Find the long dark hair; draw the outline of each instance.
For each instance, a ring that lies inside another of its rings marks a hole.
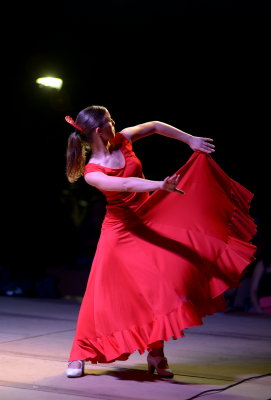
[[[108,110],[103,106],[93,105],[86,108],[79,112],[74,123],[82,129],[82,131],[78,129],[71,133],[68,139],[66,155],[66,174],[68,181],[72,183],[74,182],[83,175],[86,158],[87,153],[91,150],[92,136],[93,131],[98,127],[102,126],[106,121],[105,115]]]

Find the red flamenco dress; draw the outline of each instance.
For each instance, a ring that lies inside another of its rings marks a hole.
[[[249,209],[253,194],[237,182],[230,178],[216,163],[211,156],[201,152],[194,152],[184,166],[177,171],[182,176],[178,186],[186,192],[183,196],[178,193],[159,190],[152,193],[103,192],[107,199],[107,209],[86,289],[80,309],[76,331],[69,360],[87,360],[93,363],[108,363],[117,360],[126,360],[136,349],[141,355],[155,341],[175,339],[184,335],[183,329],[202,324],[202,317],[226,310],[223,294],[227,289],[238,286],[243,271],[254,258],[255,246],[250,242],[256,231],[256,226],[249,213]],[[124,156],[125,166],[119,169],[113,169],[90,163],[85,166],[85,174],[92,171],[101,171],[110,176],[127,177],[133,176],[143,178],[142,165],[133,152],[131,143],[119,132],[115,139]]]

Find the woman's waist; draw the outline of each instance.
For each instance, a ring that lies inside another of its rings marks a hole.
[[[109,205],[106,207],[106,211],[102,226],[103,229],[110,226],[115,225],[126,227],[134,225],[139,223],[140,222],[140,218],[137,213],[137,209],[139,208],[140,204],[135,204],[133,205],[121,205],[115,206]]]
[[[145,192],[133,192],[128,194],[128,196],[119,197],[113,198],[107,197],[107,203],[106,210],[108,214],[113,214],[129,212],[129,210],[135,210],[141,206],[149,196],[149,193]]]
[[[106,208],[105,218],[103,219],[118,219],[122,220],[131,218],[134,215],[136,215],[136,212],[139,206],[138,204],[130,205],[132,204],[128,205],[107,205]]]

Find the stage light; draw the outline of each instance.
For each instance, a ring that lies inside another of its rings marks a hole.
[[[41,77],[36,80],[36,84],[37,82],[40,86],[44,86],[54,88],[59,90],[61,89],[63,84],[63,80],[59,78],[49,77]]]

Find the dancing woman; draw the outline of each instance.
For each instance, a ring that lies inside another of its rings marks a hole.
[[[87,184],[95,187],[105,195],[107,200],[106,211],[94,259],[80,310],[66,374],[69,378],[83,376],[85,360],[94,363],[110,363],[116,360],[126,360],[136,349],[141,355],[147,350],[148,370],[169,378],[174,377],[164,354],[164,341],[184,336],[183,329],[202,324],[202,318],[219,311],[225,311],[224,291],[237,285],[247,265],[252,261],[255,248],[250,242],[255,232],[255,225],[249,214],[249,208],[253,195],[244,187],[226,175],[211,157],[215,147],[211,138],[197,137],[162,122],[153,121],[126,128],[119,132],[115,133],[115,123],[107,109],[102,106],[90,106],[79,112],[75,121],[67,115],[66,119],[75,129],[68,138],[66,172],[69,182],[74,182],[83,175]],[[132,142],[155,133],[186,143],[194,152],[184,166],[170,176],[160,181],[145,179],[140,161],[133,151]],[[90,149],[90,159],[86,159]]]

